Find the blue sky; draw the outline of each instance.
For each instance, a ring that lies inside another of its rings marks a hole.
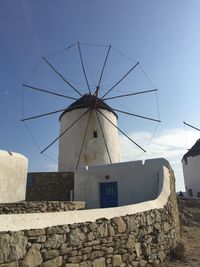
[[[1,144],[0,148],[21,153],[29,157],[29,170],[34,171],[56,170],[56,163],[45,156],[41,156],[27,130],[20,121],[23,116],[23,105],[25,115],[33,115],[65,107],[69,102],[31,92],[23,92],[22,83],[27,82],[50,89],[54,89],[71,94],[70,89],[63,84],[48,67],[42,62],[32,77],[28,79],[33,69],[40,62],[41,57],[63,48],[76,41],[109,45],[121,51],[140,64],[158,90],[158,99],[161,122],[151,142],[151,137],[155,130],[156,124],[120,116],[118,124],[140,143],[149,149],[146,156],[122,138],[122,156],[124,160],[143,159],[150,157],[166,157],[171,163],[175,171],[177,179],[177,189],[183,189],[183,181],[180,160],[189,147],[199,138],[199,133],[183,126],[184,120],[200,128],[199,112],[200,82],[200,15],[200,2],[196,0],[170,0],[166,1],[154,0],[150,1],[88,0],[58,1],[48,0],[22,1],[0,0],[0,30],[1,34],[0,51],[0,68],[1,78],[0,101],[0,113],[1,127],[0,136]],[[77,52],[73,47],[69,52],[49,58],[63,74],[70,78],[79,89],[84,91],[86,87],[82,85],[84,82],[77,67],[78,63]],[[113,106],[147,116],[158,117],[155,94],[151,94],[116,102],[108,102]],[[43,147],[58,134],[59,129],[58,116],[53,116],[42,121],[31,122],[29,126],[39,144]],[[120,75],[130,68],[134,63],[112,49],[110,59],[103,82],[104,89],[118,79]],[[84,56],[90,70],[91,84],[95,85],[106,49],[102,47],[83,46]],[[123,91],[132,92],[143,89],[153,89],[147,81],[139,67],[129,78],[116,89],[115,94]],[[57,158],[55,145],[49,153],[53,158]],[[66,56],[66,63],[62,63]]]

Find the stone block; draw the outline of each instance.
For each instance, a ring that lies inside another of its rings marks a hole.
[[[41,267],[60,267],[62,264],[62,257],[60,256],[57,257],[51,260],[43,262],[41,265]]]
[[[119,233],[124,233],[126,230],[126,225],[122,218],[121,217],[117,217],[113,219],[114,222],[117,227],[118,234]]]
[[[112,259],[112,265],[113,267],[117,267],[121,265],[123,262],[122,263],[122,259],[121,255],[114,255]]]
[[[33,244],[29,249],[25,257],[22,262],[21,267],[34,267],[39,266],[42,262],[43,261],[40,251],[41,245],[37,244]]]
[[[92,263],[92,267],[106,267],[106,265],[105,258],[102,257],[100,258],[95,259]]]
[[[46,243],[45,241],[44,247],[49,248],[58,248],[66,241],[66,237],[67,236],[63,235],[54,234],[48,237]]]
[[[22,231],[18,232],[2,234],[0,236],[0,263],[12,262],[20,259],[24,258],[24,257],[26,253],[27,239]]]

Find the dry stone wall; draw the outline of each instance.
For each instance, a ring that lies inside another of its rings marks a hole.
[[[31,201],[27,202],[9,203],[4,204],[0,204],[0,214],[11,214],[30,213],[38,213],[53,212],[57,212],[73,210],[77,210],[84,209],[85,207],[85,202],[78,201],[74,202],[66,201]]]
[[[74,173],[70,172],[39,172],[35,173],[28,173],[27,181],[26,200],[29,201],[67,201],[71,200],[70,197],[72,192],[74,188]]]
[[[106,267],[116,266],[125,267],[136,266],[140,267],[151,266],[159,266],[169,253],[173,249],[178,245],[179,239],[179,224],[176,198],[174,188],[174,177],[171,170],[171,193],[167,203],[162,209],[154,209],[130,215],[115,217],[109,220],[104,218],[99,219],[94,222],[89,222],[49,227],[42,229],[25,230],[16,232],[4,232],[0,233],[0,267],[14,267],[18,266],[27,267],[37,266],[48,267],[79,267]]]

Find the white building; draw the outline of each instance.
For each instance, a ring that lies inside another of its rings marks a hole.
[[[194,145],[192,147],[183,157],[182,162],[184,178],[185,183],[186,191],[189,197],[190,196],[196,197],[199,196],[200,198],[200,139],[198,139]]]
[[[158,197],[163,180],[163,167],[169,167],[169,162],[161,157],[156,159],[151,159],[147,160],[143,163],[141,160],[96,166],[92,166],[87,169],[82,167],[77,170],[74,174],[75,181],[74,190],[74,199],[77,201],[85,201],[87,208],[91,209],[94,208],[101,208],[121,206],[133,204],[156,199]]]
[[[59,140],[59,164],[58,168],[59,172],[73,171],[82,166],[90,166],[102,164],[116,163],[120,161],[120,149],[118,131],[112,124],[117,125],[117,116],[110,106],[109,106],[103,101],[94,95],[86,94],[80,98],[69,106],[60,116],[60,122],[61,126],[60,131],[62,135]]]
[[[25,200],[26,190],[27,171],[28,167],[28,159],[24,156],[18,153],[16,153],[8,151],[0,150],[0,203],[10,203],[14,202],[23,201]]]

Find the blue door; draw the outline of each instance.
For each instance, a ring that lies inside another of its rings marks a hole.
[[[103,208],[110,207],[114,207],[118,206],[118,191],[117,182],[108,182],[106,183],[100,183],[100,207]]]

